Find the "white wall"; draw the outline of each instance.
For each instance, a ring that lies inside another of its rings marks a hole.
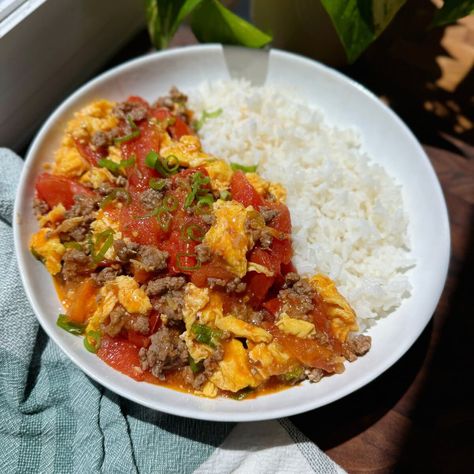
[[[144,2],[140,0],[29,0],[16,11],[0,23],[0,145],[16,149],[23,147],[39,125],[68,94],[87,79],[144,25]]]

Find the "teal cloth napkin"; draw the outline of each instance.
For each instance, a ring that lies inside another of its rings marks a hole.
[[[14,252],[12,222],[14,197],[23,162],[18,156],[8,150],[0,149],[0,267],[3,273],[0,283],[0,473],[99,473],[186,473],[195,471],[216,473],[237,472],[293,472],[291,466],[301,472],[343,472],[287,420],[236,425],[239,429],[229,436],[234,424],[197,421],[173,416],[146,408],[122,398],[91,380],[66,357],[39,326],[22,287]]]

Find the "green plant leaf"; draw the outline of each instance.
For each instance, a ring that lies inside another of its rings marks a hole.
[[[354,62],[362,53],[380,34],[388,25],[396,14],[407,0],[320,0],[327,13],[328,13],[345,50],[349,62]]]
[[[191,26],[194,34],[200,42],[217,42],[227,44],[241,45],[253,48],[259,48],[264,46],[272,40],[272,37],[266,34],[236,15],[226,8],[217,0],[203,0],[200,4],[193,12],[191,16]]]
[[[166,48],[173,37],[181,23],[196,7],[203,0],[145,0],[145,8],[147,24],[150,37],[153,44],[157,49],[162,49]]]
[[[432,26],[441,26],[450,23],[454,22],[459,19],[471,14],[474,13],[474,0],[445,0],[442,8],[437,11],[433,19]]]

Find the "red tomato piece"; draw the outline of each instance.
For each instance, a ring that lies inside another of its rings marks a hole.
[[[140,367],[140,362],[138,354],[139,349],[136,345],[124,340],[112,338],[104,335],[101,339],[100,347],[97,353],[98,357],[111,367],[116,370],[136,380],[140,381],[144,380],[144,374]]]
[[[74,196],[81,194],[93,196],[95,193],[89,189],[73,180],[62,176],[53,175],[45,172],[40,174],[37,178],[35,185],[38,197],[39,198],[47,202],[50,207],[53,207],[58,204],[62,203],[66,209],[70,208],[74,203]]]
[[[256,210],[264,203],[262,198],[248,180],[245,175],[242,171],[236,171],[232,177],[230,189],[231,190],[232,198],[242,204],[246,207],[252,205]]]
[[[203,265],[196,271],[192,272],[191,277],[191,282],[197,286],[202,288],[207,286],[207,278],[217,278],[222,280],[229,281],[234,278],[234,275],[223,267],[222,264],[215,262],[211,262]]]
[[[274,316],[276,316],[276,315],[279,310],[281,306],[281,301],[277,298],[273,298],[263,303],[262,306]]]
[[[129,342],[133,344],[139,348],[144,347],[148,347],[150,343],[150,341],[149,337],[145,336],[142,334],[136,331],[132,330],[128,330],[127,333],[127,338]]]
[[[145,217],[149,212],[142,207],[140,203],[135,200],[130,205],[124,206],[118,211],[118,217],[120,229],[125,236],[130,238],[134,242],[141,244],[151,244],[156,245],[166,239],[168,233],[163,230],[155,216]]]
[[[140,135],[136,138],[122,144],[121,149],[125,160],[135,155],[136,165],[127,169],[127,173],[129,182],[129,191],[133,194],[137,192],[141,192],[148,188],[150,178],[159,177],[159,173],[145,164],[146,157],[150,151],[154,151],[158,153],[160,148],[160,136],[158,130],[150,125],[147,121],[142,121],[139,125]]]
[[[174,124],[169,126],[169,130],[171,135],[173,139],[178,140],[183,136],[186,135],[193,135],[193,131],[192,130],[181,118],[177,117],[176,116],[176,120]]]
[[[91,143],[82,142],[78,139],[74,139],[74,142],[77,149],[82,157],[87,160],[90,164],[94,166],[98,166],[99,160],[107,155],[107,148],[101,148],[94,150],[90,144]]]

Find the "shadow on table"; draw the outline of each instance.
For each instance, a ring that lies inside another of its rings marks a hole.
[[[471,220],[470,236],[465,260],[461,262],[453,261],[453,267],[460,263],[462,267],[456,276],[457,286],[451,294],[444,324],[440,329],[440,340],[427,371],[427,378],[411,415],[413,422],[404,445],[401,449],[397,468],[398,472],[454,472],[458,473],[473,472],[474,454],[472,443],[474,439],[474,386],[472,382],[474,371],[473,347],[472,340],[474,332],[473,290],[474,272],[474,221]]]
[[[364,431],[374,424],[394,406],[409,388],[420,369],[426,355],[432,331],[432,323],[430,323],[407,353],[393,366],[387,371],[369,384],[343,399],[316,410],[292,417],[292,421],[303,433],[323,450],[328,450],[343,443]]]

